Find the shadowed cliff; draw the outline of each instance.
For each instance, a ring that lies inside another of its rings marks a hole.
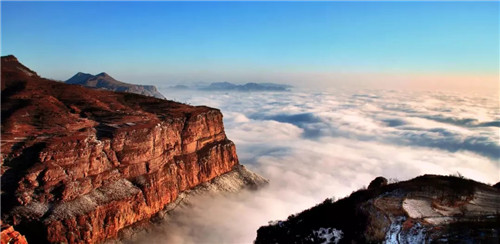
[[[381,177],[376,178],[367,189],[360,190],[353,193],[348,197],[335,201],[327,198],[323,203],[295,215],[290,215],[286,221],[270,221],[270,225],[259,228],[255,243],[431,243],[497,243],[500,239],[500,192],[498,188],[459,177],[447,176],[425,175],[411,180],[387,185],[387,180]]]

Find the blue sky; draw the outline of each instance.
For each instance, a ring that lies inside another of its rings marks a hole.
[[[172,83],[202,81],[265,82],[273,81],[299,83],[308,78],[324,85],[340,83],[379,75],[385,79],[396,76],[401,83],[405,76],[441,77],[446,76],[498,78],[499,60],[499,2],[493,2],[120,2],[6,2],[2,1],[2,55],[14,54],[24,63],[45,77],[65,80],[78,71],[93,73],[104,71],[124,81],[140,83]]]

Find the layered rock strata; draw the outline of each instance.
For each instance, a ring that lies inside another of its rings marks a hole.
[[[0,236],[1,244],[27,244],[27,242],[26,238],[13,228],[12,226],[8,225],[2,225],[1,230]]]
[[[108,241],[107,244],[140,243],[148,243],[152,234],[153,235],[165,232],[165,226],[169,226],[176,215],[181,215],[186,211],[190,211],[192,207],[205,203],[206,198],[210,197],[232,194],[237,194],[244,190],[257,190],[268,185],[268,180],[257,174],[252,172],[242,165],[238,165],[231,171],[215,178],[208,182],[203,183],[191,189],[180,193],[176,200],[168,205],[161,211],[148,221],[139,223],[129,227],[120,231],[119,238]]]
[[[373,181],[368,189],[355,192],[348,197],[335,201],[328,199],[316,206],[295,215],[291,215],[287,220],[273,222],[268,226],[261,227],[257,232],[257,238],[255,243],[431,243],[499,243],[500,237],[500,189],[464,178],[449,176],[424,175],[408,181],[385,185],[388,181],[380,177]]]
[[[12,225],[30,240],[42,241],[52,243],[95,243],[116,237],[120,230],[137,222],[150,218],[174,201],[183,192],[232,170],[238,163],[235,146],[225,135],[221,112],[217,109],[201,106],[196,107],[140,95],[88,89],[80,86],[64,84],[42,78],[11,56],[2,57],[2,217],[3,221]]]

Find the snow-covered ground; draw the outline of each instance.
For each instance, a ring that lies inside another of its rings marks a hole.
[[[324,240],[322,243],[323,244],[328,244],[332,243],[336,244],[341,240],[343,236],[343,232],[334,228],[321,228],[313,232],[313,234],[320,238]]]

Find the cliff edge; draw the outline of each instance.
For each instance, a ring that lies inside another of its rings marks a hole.
[[[2,57],[1,77],[2,105],[1,158],[2,222],[13,226],[30,241],[53,243],[98,243],[117,236],[121,230],[138,222],[149,219],[175,201],[181,193],[231,171],[239,165],[234,143],[225,136],[221,111],[203,106],[192,106],[135,94],[97,90],[48,80],[40,77],[12,56]]]

